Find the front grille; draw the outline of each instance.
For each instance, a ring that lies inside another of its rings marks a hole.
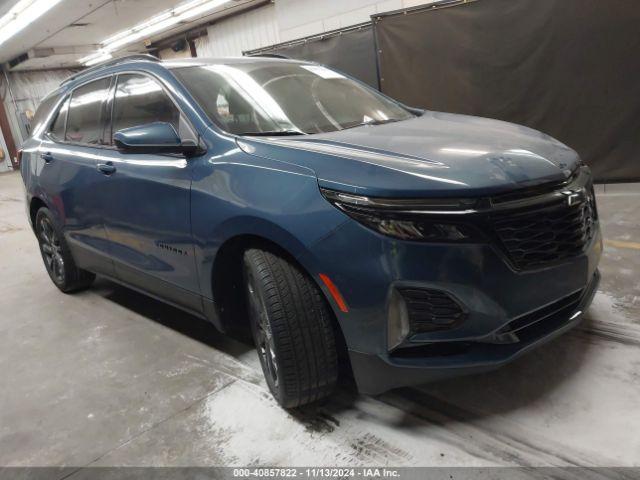
[[[495,195],[491,197],[491,203],[495,205],[537,197],[544,194],[551,193],[565,187],[571,183],[577,178],[578,174],[577,171],[566,180],[559,182],[551,182],[540,185],[519,189],[517,190]]]
[[[577,199],[575,204],[571,204],[566,196],[556,197],[548,203],[508,211],[491,215],[490,224],[500,243],[513,265],[519,269],[528,269],[537,268],[573,257],[582,253],[594,234],[595,230],[596,212],[593,191],[591,187],[585,191],[584,198]]]
[[[458,302],[445,292],[432,289],[402,288],[398,290],[404,299],[411,330],[411,334],[434,331],[453,328],[462,322],[466,316],[465,312]]]

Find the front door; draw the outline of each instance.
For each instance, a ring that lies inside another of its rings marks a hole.
[[[126,283],[198,313],[202,310],[191,231],[190,210],[191,164],[183,156],[175,155],[121,153],[113,148],[103,163],[103,175],[108,178],[102,197],[104,222],[117,277]],[[123,74],[118,77],[112,109],[112,133],[122,129],[160,121],[171,123],[179,133],[183,128],[180,112],[171,99],[156,80],[143,74]]]

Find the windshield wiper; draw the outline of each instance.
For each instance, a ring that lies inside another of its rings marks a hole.
[[[272,131],[250,132],[245,132],[238,135],[245,136],[284,136],[303,135],[307,135],[303,132],[298,130],[276,130]]]
[[[390,119],[376,120],[371,120],[353,125],[343,128],[346,129],[355,128],[357,127],[371,125],[380,125],[390,123],[398,122],[404,119],[402,119],[388,118]]]

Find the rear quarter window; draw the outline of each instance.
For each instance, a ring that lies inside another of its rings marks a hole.
[[[52,94],[54,95],[47,96],[40,104],[37,109],[33,119],[31,123],[31,131],[33,135],[37,135],[44,126],[53,108],[57,104],[62,94]]]
[[[63,141],[65,138],[65,129],[69,103],[69,99],[66,99],[58,111],[51,127],[50,134],[52,138],[59,141]]]

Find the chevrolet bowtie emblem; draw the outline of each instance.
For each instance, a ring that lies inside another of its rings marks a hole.
[[[566,196],[568,206],[571,206],[582,203],[585,199],[585,189],[581,188],[580,189],[564,191],[561,193]]]

